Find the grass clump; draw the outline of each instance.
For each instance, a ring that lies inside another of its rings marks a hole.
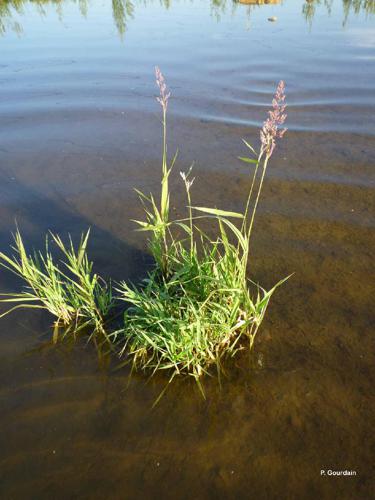
[[[86,250],[90,231],[83,235],[76,251],[71,238],[66,246],[58,235],[50,233],[51,238],[61,252],[63,258],[59,265],[54,260],[51,254],[48,235],[46,239],[45,252],[35,252],[31,255],[27,254],[21,234],[17,228],[14,238],[15,245],[11,248],[16,252],[11,258],[0,251],[0,264],[21,278],[26,283],[20,293],[1,294],[0,302],[17,304],[1,315],[1,317],[19,308],[31,308],[46,309],[55,317],[54,328],[54,340],[57,340],[60,328],[64,335],[78,333],[81,329],[88,328],[93,336],[104,333],[104,319],[107,315],[112,305],[112,294],[111,289],[92,269],[93,263],[89,261]]]
[[[219,368],[222,355],[227,354],[234,355],[239,347],[239,340],[244,333],[252,344],[257,330],[262,321],[270,298],[274,290],[266,291],[259,289],[255,301],[241,278],[240,258],[238,260],[235,246],[225,247],[221,239],[210,245],[206,244],[200,256],[196,251],[193,255],[181,249],[170,256],[171,275],[165,276],[161,275],[158,269],[153,270],[141,287],[132,287],[124,282],[119,290],[124,300],[130,305],[125,313],[124,321],[122,353],[130,353],[133,357],[134,366],[138,368],[171,369],[173,375],[184,373],[193,375],[197,380],[214,362]]]
[[[191,177],[191,168],[187,174],[180,173],[185,185],[187,200],[187,218],[173,221],[169,220],[169,204],[170,198],[169,179],[176,157],[167,165],[166,117],[168,102],[170,95],[160,70],[156,67],[156,81],[161,93],[157,99],[163,110],[163,149],[161,191],[159,203],[152,194],[148,196],[138,191],[146,213],[146,221],[137,221],[141,231],[150,231],[150,248],[155,260],[155,267],[140,286],[132,286],[124,282],[118,288],[119,296],[127,305],[123,329],[113,335],[114,340],[121,345],[120,354],[130,354],[135,368],[171,370],[171,379],[178,374],[192,375],[198,382],[201,375],[208,372],[210,365],[215,364],[219,368],[223,355],[232,355],[240,348],[240,339],[247,337],[251,348],[256,334],[265,314],[271,295],[283,280],[267,291],[247,280],[247,271],[249,260],[250,237],[268,163],[275,147],[277,138],[281,138],[285,130],[278,129],[286,119],[284,85],[281,81],[273,101],[273,107],[261,131],[261,146],[258,154],[248,142],[244,141],[251,155],[239,158],[253,169],[250,189],[242,212],[238,213],[206,207],[193,207],[191,200],[191,188],[194,181]],[[198,225],[202,218],[211,220],[217,227],[217,235],[213,240]]]
[[[145,211],[146,219],[138,222],[139,230],[150,232],[149,246],[155,262],[154,268],[139,286],[123,282],[116,287],[117,296],[113,298],[111,288],[95,273],[86,253],[89,231],[83,235],[76,251],[71,239],[66,246],[60,237],[51,233],[50,237],[62,254],[62,259],[57,265],[52,256],[47,235],[45,252],[26,253],[21,235],[17,228],[13,258],[0,253],[0,264],[22,278],[26,284],[21,292],[3,295],[0,301],[15,304],[6,314],[18,308],[44,308],[55,316],[54,340],[56,340],[61,326],[65,334],[74,334],[87,327],[95,340],[103,336],[120,355],[130,357],[134,367],[152,371],[167,370],[171,379],[178,374],[191,375],[202,389],[199,378],[216,364],[219,374],[223,355],[233,356],[242,346],[244,338],[251,348],[273,292],[284,280],[279,281],[272,289],[266,290],[250,280],[247,274],[250,258],[250,242],[256,213],[268,164],[278,140],[286,130],[280,128],[286,119],[284,85],[280,81],[272,103],[272,109],[260,132],[260,148],[258,152],[244,140],[250,156],[240,158],[250,170],[249,190],[241,212],[192,205],[191,189],[194,181],[191,167],[187,173],[180,172],[186,190],[187,212],[185,219],[170,220],[170,194],[169,180],[177,156],[169,164],[167,154],[167,111],[170,94],[161,71],[156,67],[156,81],[161,94],[157,99],[162,108],[163,143],[162,152],[161,192],[159,197],[138,192]],[[115,298],[125,303],[124,322],[120,330],[106,333],[104,325]],[[216,228],[216,236],[212,237],[201,228],[202,218]]]

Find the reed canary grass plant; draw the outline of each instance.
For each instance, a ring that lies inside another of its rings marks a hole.
[[[116,286],[117,298],[124,303],[124,322],[121,329],[107,334],[103,326],[113,303],[111,288],[94,273],[86,252],[89,230],[82,238],[76,251],[71,239],[66,246],[60,237],[51,233],[50,237],[62,254],[62,260],[57,264],[50,253],[48,236],[45,251],[27,255],[20,232],[17,228],[13,257],[0,253],[0,264],[22,278],[26,284],[21,292],[1,295],[0,302],[16,304],[4,314],[19,308],[39,308],[48,310],[55,318],[55,341],[61,326],[66,333],[75,335],[79,330],[88,327],[94,340],[103,335],[120,354],[132,360],[133,367],[152,371],[167,370],[171,381],[179,373],[193,376],[202,390],[200,379],[203,373],[208,373],[212,365],[216,365],[219,373],[222,359],[225,355],[233,356],[243,345],[246,338],[251,349],[275,289],[288,278],[284,278],[268,291],[251,281],[247,274],[250,258],[250,242],[257,209],[268,165],[277,143],[286,131],[282,127],[286,119],[284,82],[279,83],[272,104],[272,108],[260,132],[260,147],[258,152],[244,139],[249,156],[239,157],[251,170],[250,186],[242,213],[193,205],[191,192],[194,181],[191,167],[187,173],[180,172],[186,191],[187,215],[184,219],[171,220],[169,212],[170,202],[169,178],[176,161],[177,152],[169,163],[167,148],[167,111],[170,94],[160,69],[156,67],[156,83],[159,89],[158,101],[162,109],[162,144],[161,189],[159,197],[137,191],[144,208],[146,217],[144,221],[136,221],[140,231],[150,232],[149,246],[155,262],[154,268],[138,287],[123,281]],[[200,228],[201,219],[208,219],[217,229],[217,236],[213,239]]]
[[[31,255],[27,253],[18,227],[13,239],[16,244],[12,247],[15,253],[11,258],[0,251],[0,265],[6,268],[21,278],[25,283],[23,289],[18,293],[1,294],[0,302],[16,304],[0,316],[1,317],[19,308],[47,309],[55,318],[54,327],[54,342],[61,331],[62,336],[69,334],[75,335],[81,330],[87,328],[91,336],[105,335],[104,320],[112,305],[112,294],[111,289],[92,269],[93,264],[88,259],[86,250],[90,231],[83,235],[76,251],[71,238],[66,246],[58,235],[50,233],[50,237],[62,253],[62,261],[58,265],[51,255],[49,236],[46,237],[45,252],[35,252]]]
[[[200,378],[214,363],[219,369],[223,355],[234,355],[243,344],[242,340],[247,338],[251,349],[271,297],[275,290],[284,280],[279,281],[271,290],[266,290],[250,281],[247,275],[251,234],[267,168],[278,139],[283,136],[285,129],[280,129],[286,119],[284,83],[280,81],[272,103],[273,107],[260,133],[260,148],[258,153],[247,141],[243,141],[251,155],[239,158],[252,168],[252,179],[242,213],[192,205],[191,190],[194,181],[191,177],[191,171],[181,174],[185,187],[187,199],[187,218],[171,221],[169,217],[169,204],[170,198],[169,177],[177,156],[168,167],[167,159],[166,122],[168,102],[170,95],[160,69],[156,67],[156,82],[161,94],[157,99],[162,108],[163,124],[162,168],[160,206],[152,194],[148,196],[138,191],[146,213],[146,221],[136,221],[142,231],[151,232],[150,247],[156,265],[139,287],[122,282],[117,289],[119,296],[126,304],[123,328],[113,334],[113,340],[120,345],[120,355],[129,354],[135,368],[157,370],[161,369],[170,371],[170,381],[176,374],[188,374],[194,377],[200,386]],[[210,238],[198,225],[202,218],[211,220],[218,228],[216,239]]]

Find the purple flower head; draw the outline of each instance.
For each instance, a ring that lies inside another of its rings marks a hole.
[[[269,116],[264,123],[261,132],[260,130],[261,146],[261,151],[270,157],[272,154],[276,145],[276,138],[282,138],[287,129],[285,128],[279,130],[279,128],[285,121],[287,116],[285,112],[286,107],[285,98],[285,85],[283,81],[280,81],[273,99],[272,104],[273,109],[268,112]]]
[[[159,88],[160,94],[160,96],[156,98],[162,107],[164,112],[166,112],[170,95],[171,95],[166,85],[164,77],[160,70],[160,69],[157,65],[155,68],[156,83]]]

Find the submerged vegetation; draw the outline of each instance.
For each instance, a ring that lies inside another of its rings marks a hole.
[[[118,353],[133,363],[134,368],[169,371],[171,380],[177,374],[192,375],[199,384],[199,378],[214,364],[219,371],[223,355],[234,355],[243,345],[244,339],[252,347],[271,297],[275,290],[284,280],[279,281],[272,289],[266,290],[248,279],[247,272],[249,266],[251,237],[256,213],[268,164],[277,143],[286,130],[281,128],[286,120],[284,83],[280,81],[272,103],[273,107],[260,132],[260,148],[258,152],[244,139],[249,156],[239,157],[251,171],[248,194],[241,212],[234,212],[210,207],[194,206],[192,199],[192,168],[186,173],[180,172],[186,191],[187,216],[181,219],[171,220],[169,211],[171,195],[169,179],[176,161],[176,154],[169,163],[167,152],[167,112],[170,95],[162,73],[156,67],[156,80],[160,93],[157,99],[162,109],[163,145],[162,149],[161,192],[157,197],[137,191],[144,208],[146,220],[136,222],[141,230],[150,233],[149,248],[156,264],[139,286],[123,282],[115,286],[116,293],[113,298],[111,287],[95,273],[86,253],[89,232],[83,235],[76,251],[71,239],[66,246],[60,237],[51,233],[46,239],[46,250],[28,256],[20,233],[17,228],[13,258],[0,252],[0,263],[25,281],[22,292],[3,295],[1,301],[16,304],[7,313],[22,307],[47,309],[55,318],[55,341],[60,327],[64,327],[64,335],[74,335],[84,327],[93,339],[105,338]],[[115,331],[106,331],[105,325],[115,300],[124,305],[123,324]],[[218,229],[214,239],[204,232],[200,224],[203,219]],[[49,239],[62,254],[62,260],[57,264],[51,254]]]

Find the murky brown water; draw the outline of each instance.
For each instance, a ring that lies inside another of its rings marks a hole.
[[[47,229],[75,235],[92,225],[91,254],[101,275],[138,279],[149,262],[143,238],[129,221],[141,214],[133,188],[158,190],[160,162],[159,110],[154,98],[153,66],[159,63],[173,92],[170,109],[170,150],[180,147],[177,171],[196,161],[195,200],[239,210],[249,183],[244,166],[235,158],[243,153],[241,136],[255,142],[278,79],[286,80],[289,105],[289,131],[270,166],[254,237],[253,276],[266,286],[294,271],[294,277],[275,295],[252,357],[244,352],[229,369],[220,389],[215,379],[205,381],[206,402],[192,383],[182,380],[174,383],[154,411],[150,408],[167,381],[159,376],[148,382],[142,374],[128,378],[128,372],[100,369],[92,346],[48,346],[50,317],[36,313],[19,313],[0,321],[0,367],[0,497],[6,499],[136,499],[140,498],[369,499],[374,496],[375,422],[374,272],[375,18],[373,1],[302,2],[286,0],[278,5],[241,5],[233,2],[185,1],[158,2],[117,0],[12,2],[0,0],[0,249],[7,248],[16,218],[30,245],[40,245]],[[320,477],[321,469],[356,470],[356,477]],[[0,290],[13,290],[17,281],[1,270]],[[174,203],[178,212],[184,199],[176,170]],[[271,15],[279,18],[275,24],[266,21]]]

